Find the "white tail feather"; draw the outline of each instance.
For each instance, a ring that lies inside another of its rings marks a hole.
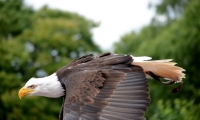
[[[177,63],[171,62],[170,63],[171,59],[162,60],[146,61],[137,61],[136,59],[136,62],[133,56],[134,61],[132,63],[133,65],[137,65],[143,68],[145,73],[148,71],[150,71],[155,74],[155,75],[165,79],[168,80],[170,79],[171,80],[178,82],[182,81],[182,78],[185,78],[185,74],[181,72],[186,71],[182,68],[177,66],[173,66]]]

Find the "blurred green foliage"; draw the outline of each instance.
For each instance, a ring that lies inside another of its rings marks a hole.
[[[0,37],[8,37],[15,36],[19,34],[26,28],[30,27],[31,18],[31,14],[33,14],[33,10],[28,7],[24,6],[22,0],[17,0],[13,2],[13,0],[1,0],[0,3],[0,27],[1,25],[0,33]]]
[[[176,86],[165,86],[160,83],[150,80],[149,82],[150,84],[151,104],[146,114],[146,118],[149,120],[200,120],[200,114],[197,112],[200,111],[200,87],[199,89],[200,81],[199,82],[200,74],[200,55],[199,57],[200,49],[200,18],[199,14],[200,8],[200,0],[164,0],[156,6],[156,8],[158,15],[153,19],[151,24],[145,27],[138,33],[132,32],[128,33],[121,37],[120,42],[115,43],[115,53],[122,53],[131,54],[136,56],[147,55],[153,57],[153,59],[162,59],[171,58],[187,71],[185,73],[187,78],[183,80],[184,84],[182,90],[178,93],[174,95],[170,94],[170,89]],[[159,20],[159,14],[167,18],[165,22]],[[175,14],[177,11],[180,15],[170,17],[169,18],[170,14]]]
[[[58,119],[59,112],[62,104],[62,98],[58,99],[53,99],[41,97],[28,97],[21,100],[18,97],[18,90],[24,85],[26,81],[32,77],[42,77],[51,74],[61,67],[68,63],[73,59],[92,52],[100,52],[99,48],[92,40],[91,29],[99,25],[77,14],[63,11],[50,9],[46,6],[35,12],[32,8],[24,5],[22,0],[4,0],[0,2],[0,75],[0,120],[7,120],[54,120]]]

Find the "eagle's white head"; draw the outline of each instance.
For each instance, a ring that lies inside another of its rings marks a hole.
[[[51,75],[43,78],[32,78],[26,83],[24,87],[20,89],[18,94],[20,99],[25,96],[43,96],[52,98],[56,98],[59,97],[64,96],[64,91],[65,91],[62,86],[60,82],[59,83],[58,78],[56,74],[55,73]]]

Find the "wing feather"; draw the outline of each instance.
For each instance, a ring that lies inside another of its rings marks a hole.
[[[95,58],[91,55],[75,60],[73,64],[69,65],[71,67],[62,68],[62,72],[58,72],[63,74],[61,79],[66,88],[66,94],[64,103],[63,108],[63,120],[77,120],[81,119],[90,120],[108,120],[112,119],[119,120],[144,120],[144,114],[148,107],[150,102],[148,84],[142,69],[141,67],[131,65],[132,61],[131,56],[125,55],[103,54]],[[65,74],[62,73],[64,71]]]

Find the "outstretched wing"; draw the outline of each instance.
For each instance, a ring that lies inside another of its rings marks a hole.
[[[134,119],[141,120],[145,119],[144,114],[148,107],[150,102],[149,94],[148,83],[143,72],[143,69],[137,66],[131,65],[132,59],[130,56],[122,55],[104,54],[90,61],[83,64],[78,64],[71,67],[74,69],[65,69],[64,73],[69,75],[66,77],[62,77],[61,82],[65,85],[66,89],[66,94],[64,102],[62,108],[63,108],[62,113],[61,119],[66,120],[77,120],[81,119],[94,120],[106,120],[104,119],[111,120],[111,119],[118,120],[132,120]]]
[[[63,116],[64,120],[77,120],[81,118],[84,119],[88,119],[92,120],[97,119],[127,119],[145,119],[144,116],[145,111],[146,111],[150,101],[149,96],[148,84],[143,72],[142,71],[133,71],[126,73],[115,70],[106,70],[104,71],[84,71],[75,73],[67,78],[68,82],[66,82],[66,96],[63,108]],[[131,68],[134,69],[136,68]]]

